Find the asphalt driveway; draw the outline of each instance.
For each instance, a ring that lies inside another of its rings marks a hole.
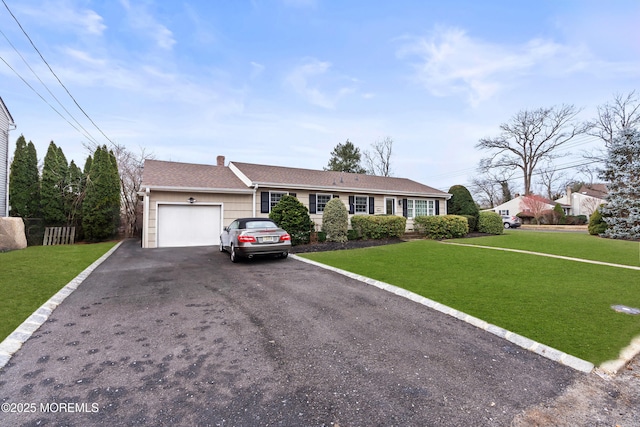
[[[460,321],[352,279],[294,260],[257,260],[235,264],[215,248],[141,249],[138,242],[127,241],[54,311],[51,317],[24,345],[0,372],[0,401],[5,409],[8,402],[16,412],[0,412],[0,425],[25,426],[149,425],[250,426],[351,426],[506,425],[525,408],[552,400],[581,374]]]

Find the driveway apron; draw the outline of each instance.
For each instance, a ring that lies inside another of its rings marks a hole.
[[[456,319],[336,273],[290,259],[284,260],[257,259],[232,265],[227,255],[212,247],[141,249],[138,242],[127,241],[70,295],[0,371],[0,426],[176,425],[223,426],[459,426],[506,425],[525,408],[552,400],[581,374]],[[424,280],[437,280],[433,274]]]

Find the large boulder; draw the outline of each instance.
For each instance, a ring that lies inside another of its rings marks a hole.
[[[0,252],[10,250],[23,249],[27,247],[27,243],[24,224],[22,218],[16,217],[0,217]]]

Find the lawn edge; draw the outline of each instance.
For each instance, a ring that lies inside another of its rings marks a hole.
[[[0,343],[0,369],[4,368],[11,358],[31,336],[36,331],[44,324],[55,309],[59,305],[101,264],[122,244],[122,240],[80,273],[42,305]]]
[[[292,254],[291,259],[300,261],[332,271],[405,298],[463,321],[476,327],[506,340],[522,348],[578,371],[590,374],[594,369],[594,364],[523,336],[507,330],[465,313],[397,286],[370,278]]]

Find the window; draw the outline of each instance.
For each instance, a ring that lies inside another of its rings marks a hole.
[[[418,216],[436,215],[435,202],[434,200],[416,200],[409,199],[407,202],[407,218],[414,218]]]
[[[316,213],[320,213],[324,212],[324,209],[327,203],[332,199],[332,195],[328,194],[317,194],[316,197]]]
[[[502,215],[509,215],[509,211],[508,209],[506,210],[499,210],[499,214]]]
[[[284,196],[288,194],[289,193],[270,192],[270,210],[272,210],[275,206],[281,199]]]
[[[364,196],[355,196],[355,213],[358,214],[367,214],[368,212],[368,197]]]
[[[395,209],[396,199],[394,198],[385,198],[385,214],[390,215],[395,215]]]

